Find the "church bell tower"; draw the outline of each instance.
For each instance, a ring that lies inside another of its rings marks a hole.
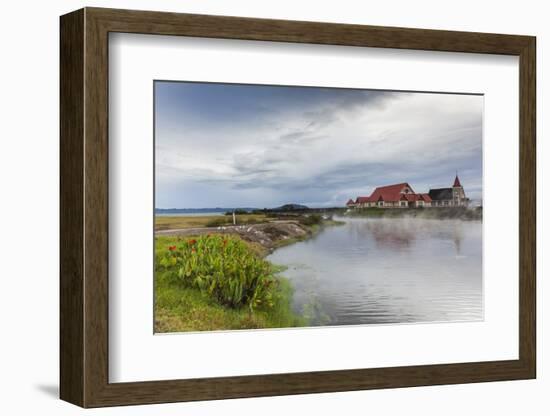
[[[455,206],[466,206],[467,204],[467,199],[464,190],[458,177],[458,174],[456,174],[452,189],[453,200],[452,205]]]

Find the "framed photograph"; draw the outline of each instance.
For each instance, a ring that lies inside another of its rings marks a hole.
[[[535,159],[535,37],[91,8],[84,8],[61,17],[61,352],[61,399],[85,407],[92,407],[526,379],[536,378],[535,289]]]

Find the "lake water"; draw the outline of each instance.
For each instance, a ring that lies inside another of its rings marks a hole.
[[[291,280],[295,290],[293,301],[294,310],[308,317],[313,326],[418,322],[466,321],[483,320],[482,241],[482,221],[445,220],[410,218],[376,219],[370,218],[353,219],[345,218],[345,225],[327,227],[312,239],[278,249],[267,257],[271,262],[289,267],[282,274]]]

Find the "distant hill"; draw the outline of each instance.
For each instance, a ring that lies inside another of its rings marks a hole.
[[[292,211],[307,210],[310,208],[304,205],[291,203],[290,204],[286,204],[274,209],[274,210],[281,211]]]

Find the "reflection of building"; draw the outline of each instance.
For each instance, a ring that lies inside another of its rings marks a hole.
[[[451,188],[446,188],[430,189],[429,194],[433,201],[431,206],[467,206],[469,201],[469,200],[466,196],[463,188],[457,175]]]
[[[358,196],[355,200],[350,199],[346,205],[349,208],[367,208],[371,207],[388,208],[407,208],[430,207],[457,206],[467,206],[469,200],[466,195],[457,175],[452,188],[448,188],[430,189],[429,193],[415,193],[412,188],[408,183],[403,183],[379,187],[377,187],[371,195],[367,197]]]
[[[410,246],[414,241],[419,231],[417,227],[404,226],[404,225],[400,223],[372,221],[374,222],[366,222],[366,228],[370,232],[376,243],[376,245],[385,249],[399,250]]]

